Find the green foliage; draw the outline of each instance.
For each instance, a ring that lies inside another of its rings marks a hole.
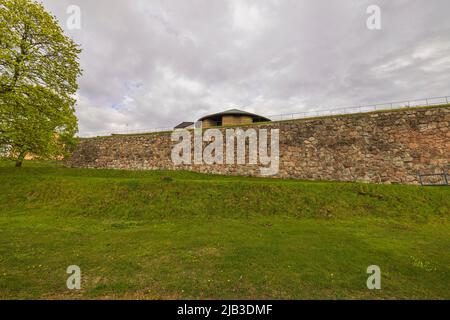
[[[78,57],[81,50],[71,39],[64,34],[56,19],[44,10],[42,4],[29,0],[0,0],[0,144],[11,146],[11,154],[20,163],[28,153],[41,158],[65,156],[77,142],[74,136],[78,129],[74,106],[76,101],[74,97],[78,88],[77,79],[81,74]]]

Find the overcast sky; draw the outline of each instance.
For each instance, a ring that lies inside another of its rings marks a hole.
[[[327,109],[345,106],[438,96],[450,95],[450,0],[250,0],[161,0],[43,0],[44,6],[56,16],[66,31],[82,48],[81,63],[84,70],[78,95],[77,113],[81,135],[137,129],[164,127],[172,127],[182,121],[193,121],[206,114],[237,108],[267,116],[320,108]],[[368,5],[377,4],[381,9],[381,30],[369,30],[366,25]],[[69,16],[66,12],[69,5],[78,5],[81,10],[81,30],[68,30],[66,23]]]

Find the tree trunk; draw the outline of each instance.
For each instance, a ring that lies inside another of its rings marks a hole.
[[[20,168],[18,167],[22,167],[22,164],[26,154],[26,152],[21,152],[18,157],[16,161],[15,167]]]

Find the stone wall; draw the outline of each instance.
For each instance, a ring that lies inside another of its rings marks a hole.
[[[417,172],[435,173],[442,172],[443,168],[450,164],[450,106],[397,110],[393,111],[299,120],[248,126],[242,128],[280,129],[280,168],[277,177],[314,180],[363,181],[375,183],[394,183],[417,184]],[[83,140],[66,165],[76,167],[134,169],[182,169],[208,173],[258,176],[260,172],[259,167],[254,165],[191,165],[175,166],[171,160],[171,151],[176,142],[172,142],[170,132],[144,135],[100,137]]]

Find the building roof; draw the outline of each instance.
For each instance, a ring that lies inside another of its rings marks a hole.
[[[194,122],[183,122],[178,125],[176,127],[175,125],[175,129],[181,129],[194,125]]]
[[[231,109],[223,112],[213,114],[205,116],[199,119],[199,121],[205,120],[205,119],[221,117],[226,115],[241,116],[249,116],[253,118],[254,119],[261,121],[271,121],[271,120],[267,118],[262,116],[237,109]]]

